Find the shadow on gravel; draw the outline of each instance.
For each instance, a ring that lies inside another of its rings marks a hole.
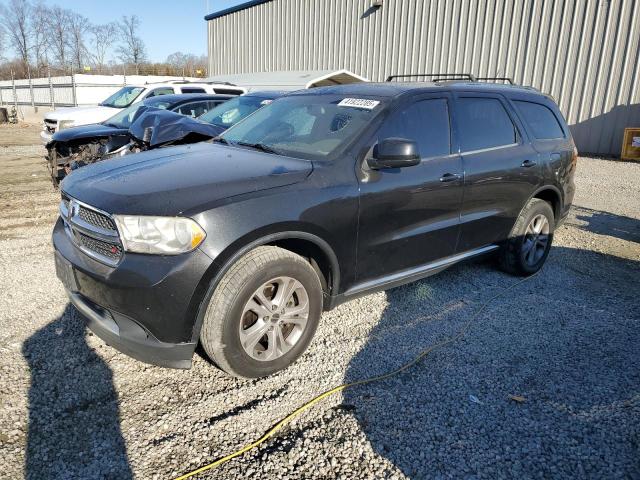
[[[602,211],[595,210],[579,206],[574,206],[572,210],[577,221],[571,221],[571,225],[579,229],[602,235],[605,235],[633,242],[640,243],[640,222],[638,219],[617,215]]]
[[[69,304],[61,317],[35,333],[23,344],[23,353],[29,364],[31,373],[31,384],[29,392],[29,422],[25,469],[27,479],[81,478],[86,479],[127,479],[132,478],[121,430],[117,395],[114,388],[110,367],[86,344],[84,323],[80,314]]]
[[[344,406],[353,412],[375,451],[385,457],[411,478],[513,478],[550,477],[637,478],[640,474],[640,302],[640,263],[578,249],[554,247],[543,271],[490,305],[463,339],[431,354],[411,369],[389,380],[344,391]],[[349,382],[388,371],[415,357],[422,349],[455,334],[484,301],[518,280],[498,271],[489,261],[455,267],[423,281],[388,291],[388,306],[360,353],[351,362],[345,380]],[[524,397],[522,402],[511,399],[510,395]]]

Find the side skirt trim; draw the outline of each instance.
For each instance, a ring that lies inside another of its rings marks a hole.
[[[490,245],[481,248],[454,255],[437,261],[416,267],[411,269],[405,270],[357,284],[352,287],[343,294],[345,297],[358,296],[365,292],[381,290],[416,280],[437,272],[451,265],[470,258],[479,255],[493,251],[500,247],[497,245]]]

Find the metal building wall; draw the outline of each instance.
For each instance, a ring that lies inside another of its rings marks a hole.
[[[210,75],[261,71],[344,68],[374,80],[383,81],[391,74],[438,72],[472,73],[477,76],[509,76],[518,84],[529,85],[551,94],[558,102],[571,127],[580,152],[619,154],[624,126],[640,126],[640,0],[384,0],[381,9],[371,9],[372,0],[272,0],[208,21]]]

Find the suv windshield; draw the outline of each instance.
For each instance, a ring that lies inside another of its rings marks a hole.
[[[117,108],[123,108],[128,106],[144,91],[145,87],[138,87],[128,86],[122,88],[109,97],[99,105],[102,106]]]
[[[234,125],[238,122],[263,106],[272,102],[273,100],[255,96],[240,96],[234,98],[211,110],[199,117],[200,120],[226,129]]]
[[[222,141],[290,156],[309,159],[324,159],[357,136],[383,107],[383,103],[380,99],[364,98],[347,98],[343,95],[312,95],[298,95],[282,98],[260,109],[222,134]]]
[[[139,110],[144,106],[162,109],[167,109],[171,103],[167,102],[155,102],[151,105],[146,105],[142,101],[123,110],[107,120],[102,124],[109,126],[125,129],[128,129],[133,121],[137,118]]]

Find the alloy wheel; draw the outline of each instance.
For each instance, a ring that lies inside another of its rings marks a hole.
[[[532,267],[536,265],[544,255],[549,243],[549,222],[546,216],[542,214],[537,214],[530,222],[526,229],[522,249],[523,256],[526,264]]]
[[[285,276],[281,276],[268,281],[260,286],[252,295],[244,307],[239,327],[240,341],[245,352],[255,360],[264,361],[272,361],[282,356],[292,349],[300,339],[307,324],[309,313],[309,299],[306,289],[298,280]]]

